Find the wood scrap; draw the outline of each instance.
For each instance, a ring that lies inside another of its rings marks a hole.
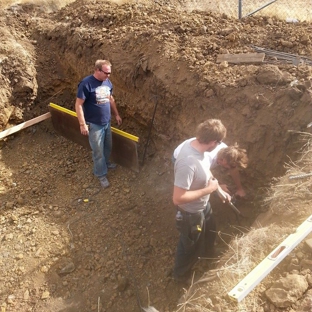
[[[27,121],[18,125],[12,127],[8,129],[1,132],[0,133],[0,139],[4,138],[9,135],[17,132],[23,129],[33,125],[51,117],[51,116],[50,112],[44,114]]]
[[[217,63],[222,63],[220,62],[226,61],[229,63],[237,64],[248,63],[262,63],[264,59],[265,55],[265,53],[241,53],[237,54],[219,54],[217,57]]]

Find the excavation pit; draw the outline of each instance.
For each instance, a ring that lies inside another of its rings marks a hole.
[[[114,94],[123,122],[120,129],[140,137],[139,151],[140,169],[138,173],[120,166],[109,174],[111,188],[100,190],[98,182],[93,176],[90,151],[60,136],[49,119],[1,140],[0,269],[3,274],[0,286],[0,304],[8,311],[96,311],[131,312],[150,305],[161,311],[174,312],[184,292],[182,287],[173,283],[170,277],[178,235],[174,224],[175,208],[172,202],[173,175],[172,152],[179,143],[194,135],[197,124],[208,118],[220,118],[228,130],[225,142],[230,145],[236,142],[249,153],[249,167],[241,172],[242,183],[248,194],[246,199],[237,201],[236,205],[245,217],[237,217],[234,211],[215,196],[211,199],[218,230],[217,257],[232,249],[231,241],[237,242],[238,249],[245,244],[237,238],[250,231],[250,257],[259,262],[279,244],[279,238],[290,234],[309,214],[310,190],[309,177],[290,181],[287,176],[311,172],[308,125],[311,121],[311,99],[310,66],[303,63],[296,66],[292,63],[269,59],[260,64],[243,64],[216,63],[217,55],[225,53],[254,53],[247,42],[292,54],[309,53],[310,43],[302,39],[307,29],[307,24],[293,25],[274,18],[254,17],[241,21],[217,14],[195,11],[181,14],[168,5],[122,4],[77,1],[59,10],[44,12],[39,7],[28,4],[11,7],[2,13],[1,32],[7,53],[1,60],[2,113],[0,123],[2,130],[45,113],[51,101],[73,111],[77,85],[81,78],[92,73],[95,59],[108,58],[113,64],[111,77],[114,87]],[[308,267],[309,251],[301,249],[290,256],[264,284],[266,288],[281,273]],[[202,292],[206,302],[198,302],[198,312],[206,305],[209,312],[228,304],[219,284],[215,284],[219,289],[211,294]],[[216,261],[226,266],[233,255],[229,253],[222,259],[202,259],[195,268],[196,281],[206,272],[216,272]],[[219,170],[214,175],[234,188],[226,173]],[[292,37],[295,44],[276,43],[276,28],[285,41]],[[262,290],[251,296],[257,304],[265,298]],[[239,260],[249,258],[237,251]],[[4,19],[10,21],[11,27],[9,33]],[[236,305],[232,303],[230,311],[238,311]],[[266,311],[270,311],[272,303],[266,303]],[[271,189],[272,182],[278,185]]]

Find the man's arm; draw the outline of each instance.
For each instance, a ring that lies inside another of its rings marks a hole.
[[[121,117],[119,115],[117,108],[116,103],[112,95],[111,94],[110,99],[111,110],[116,119],[118,125],[121,125],[122,121]]]
[[[75,109],[79,123],[80,127],[80,130],[83,135],[88,135],[89,131],[85,121],[83,109],[84,100],[79,98],[76,98],[75,107]]]
[[[214,191],[218,188],[218,182],[215,178],[208,180],[208,184],[205,188],[197,190],[188,190],[175,186],[174,185],[173,197],[173,201],[174,205],[178,205],[188,203],[196,200],[202,197],[212,193]]]
[[[235,194],[241,197],[247,196],[246,195],[246,193],[241,184],[240,176],[238,168],[237,167],[229,170],[231,176],[236,186],[236,190]]]

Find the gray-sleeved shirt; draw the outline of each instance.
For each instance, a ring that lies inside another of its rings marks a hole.
[[[215,149],[213,151],[204,153],[205,157],[209,157],[210,159],[210,163],[209,163],[211,167],[209,168],[213,168],[216,167],[217,163],[217,155],[220,150],[227,147],[227,145],[223,142],[220,143],[222,144],[217,145]],[[176,148],[173,153],[173,159],[176,160],[183,146],[186,142],[191,142],[195,140],[197,138],[195,137],[194,137],[187,140],[186,140],[176,147]]]
[[[204,157],[204,153],[201,153],[191,146],[191,141],[189,142],[185,142],[175,162],[174,169],[174,185],[180,188],[187,190],[196,190],[201,189],[207,186],[208,182],[211,177],[210,166],[209,161],[211,160],[207,157]],[[196,212],[201,211],[205,208],[208,202],[210,195],[206,195],[192,202],[184,204],[179,205],[182,209],[188,212],[192,213]]]

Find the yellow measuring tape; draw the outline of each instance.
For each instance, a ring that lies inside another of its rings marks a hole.
[[[139,142],[139,137],[133,135],[118,129],[117,128],[111,127],[112,132],[113,132],[120,135],[125,137],[136,142]],[[53,103],[50,103],[49,106],[53,108],[63,112],[71,115],[75,117],[77,117],[77,116],[76,112],[70,110]]]

